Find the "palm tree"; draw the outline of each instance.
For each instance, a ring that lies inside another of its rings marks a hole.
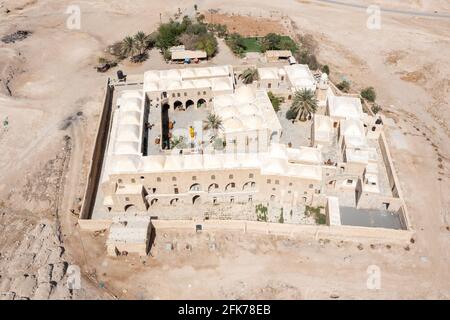
[[[290,110],[294,115],[295,113],[295,118],[299,118],[300,121],[305,121],[310,118],[313,113],[315,113],[318,107],[318,102],[313,91],[308,89],[303,89],[299,91],[296,91],[293,100]]]
[[[213,113],[209,113],[206,120],[204,120],[203,130],[212,130],[213,132],[213,136],[214,138],[217,134],[217,132],[219,129],[223,129],[223,122],[220,116],[217,115]]]
[[[238,77],[241,78],[243,80],[244,84],[249,84],[258,79],[258,75],[257,70],[256,68],[249,68],[245,70],[244,70],[240,76]]]
[[[133,37],[128,36],[124,38],[121,44],[121,49],[120,51],[122,56],[125,57],[129,57],[134,55],[136,51],[135,41]]]
[[[144,32],[140,31],[136,33],[133,39],[134,41],[134,45],[138,55],[142,56],[146,51],[148,47],[149,42],[148,37]]]

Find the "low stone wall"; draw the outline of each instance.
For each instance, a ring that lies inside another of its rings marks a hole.
[[[92,232],[104,230],[109,229],[112,223],[112,220],[108,220],[84,219],[78,219],[78,224],[81,230],[86,231]]]
[[[412,231],[395,230],[389,229],[346,226],[321,226],[301,225],[270,223],[242,221],[217,221],[213,220],[201,221],[192,221],[190,220],[176,221],[153,220],[152,223],[156,231],[167,229],[189,230],[195,232],[197,225],[201,225],[203,231],[236,231],[246,233],[262,234],[313,239],[331,239],[351,241],[393,242],[404,243],[409,242],[413,234]]]

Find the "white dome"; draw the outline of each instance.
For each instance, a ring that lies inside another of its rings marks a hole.
[[[212,79],[212,82],[213,90],[218,91],[223,91],[232,89],[232,85],[230,83],[227,79],[223,79],[219,78],[217,79]]]
[[[138,142],[133,142],[129,141],[125,142],[119,142],[121,141],[117,142],[114,149],[114,153],[117,154],[132,154],[139,153],[139,146]]]
[[[219,116],[224,120],[235,117],[239,114],[238,113],[235,107],[231,106],[226,106],[228,107],[220,108],[218,111]]]
[[[145,73],[144,78],[146,82],[149,81],[158,81],[160,79],[160,75],[159,71],[149,71]]]
[[[241,118],[243,123],[244,123],[247,128],[255,130],[264,128],[263,127],[263,120],[258,116],[255,115],[251,116],[244,116]]]
[[[139,98],[125,98],[127,99],[122,99],[121,102],[120,109],[126,112],[131,111],[133,111],[140,112],[142,103],[142,100]]]
[[[254,94],[252,88],[248,86],[242,86],[237,89],[236,90],[236,97],[239,103],[245,103],[250,102],[254,100]]]
[[[196,74],[192,68],[181,69],[181,74],[183,78],[192,78],[196,77]]]
[[[139,141],[139,126],[135,125],[120,125],[118,128],[118,134],[117,141]]]
[[[233,105],[234,101],[233,97],[230,95],[219,95],[214,98],[214,105],[217,106],[228,106]]]
[[[116,156],[113,158],[112,169],[113,172],[133,172],[137,171],[138,163],[138,161],[135,156],[129,155],[130,156],[126,156],[120,155],[122,156]]]
[[[209,76],[211,75],[211,71],[210,68],[206,67],[204,68],[197,68],[196,67],[195,72],[198,77],[204,77]]]
[[[171,80],[167,82],[167,90],[177,90],[181,88],[182,86],[182,85],[181,81],[175,80]]]
[[[251,103],[250,103],[239,106],[239,110],[240,114],[247,115],[255,115],[259,113],[259,110],[257,106]]]
[[[134,111],[130,111],[128,112],[123,112],[120,117],[120,124],[141,125],[140,124],[140,120],[141,114],[138,112]]]
[[[283,159],[287,159],[286,146],[281,144],[272,143],[270,146],[270,156],[274,158]]]
[[[162,171],[164,167],[165,156],[150,156],[148,157],[143,157],[141,162],[141,166],[140,170],[144,172]]]
[[[229,118],[224,122],[224,126],[226,130],[242,130],[244,127],[243,122],[236,118]]]
[[[273,158],[269,159],[264,163],[263,168],[264,172],[269,173],[281,174],[285,174],[287,170],[286,161],[282,159],[276,159]]]

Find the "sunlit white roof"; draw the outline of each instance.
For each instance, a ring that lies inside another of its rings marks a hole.
[[[279,77],[279,69],[275,67],[266,67],[262,68],[258,68],[258,76],[260,80],[277,80]]]
[[[306,147],[301,147],[299,148],[287,148],[287,153],[289,161],[290,162],[312,164],[318,164],[318,165],[322,164],[322,154],[320,150],[316,148]]]
[[[135,155],[113,155],[111,161],[111,172],[116,173],[137,172],[140,161],[140,157]]]
[[[335,96],[329,96],[328,99],[328,107],[329,115],[332,117],[347,119],[361,119],[363,112],[361,103],[361,99],[355,97]]]
[[[141,114],[142,113],[134,111],[131,111],[127,112],[122,112],[119,120],[120,124],[127,124],[134,125],[138,125],[140,124]]]
[[[233,90],[233,74],[231,66],[218,66],[216,67],[201,67],[193,68],[173,69],[156,71],[156,70],[149,71],[144,74],[144,92],[165,91],[174,91],[184,89],[204,89],[208,88],[214,91],[225,92],[227,91],[231,93]]]
[[[140,139],[140,127],[137,125],[120,125],[118,128],[117,141],[139,141]]]
[[[315,141],[326,142],[330,142],[332,137],[333,131],[333,126],[331,118],[327,116],[316,114],[314,116],[314,137]]]
[[[284,68],[293,89],[294,90],[300,90],[305,89],[315,91],[316,89],[316,81],[312,73],[307,65],[293,64],[294,65],[285,66]]]
[[[137,154],[140,152],[139,148],[139,144],[138,142],[128,141],[123,142],[117,141],[119,142],[116,142],[114,150],[115,154]]]

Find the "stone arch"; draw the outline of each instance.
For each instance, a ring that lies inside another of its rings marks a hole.
[[[219,185],[216,183],[211,184],[208,188],[208,192],[217,192],[219,188]]]
[[[195,104],[193,100],[189,99],[190,100],[187,100],[185,104],[186,108],[187,109],[194,106]]]
[[[276,201],[276,196],[275,195],[271,195],[270,197],[270,201]]]
[[[124,211],[127,212],[133,212],[137,211],[137,208],[132,204],[128,204],[130,205],[126,205],[124,208]]]
[[[198,100],[197,103],[197,108],[206,107],[207,105],[207,103],[205,99],[202,98]]]
[[[197,195],[192,198],[192,203],[193,205],[197,205],[201,203],[201,196],[199,195]]]
[[[193,191],[196,192],[201,191],[201,185],[198,183],[196,183],[192,185],[191,186],[189,190],[189,191]]]
[[[248,181],[250,182],[246,182],[243,186],[243,191],[254,190],[256,187],[256,183],[252,181]]]
[[[180,198],[173,198],[175,199],[171,199],[169,203],[171,206],[174,206],[178,203],[179,199]]]
[[[227,184],[225,188],[225,191],[234,191],[236,188],[236,183],[232,182],[228,184]]]
[[[183,109],[183,103],[180,101],[178,100],[174,102],[174,110],[181,109]]]
[[[159,200],[156,198],[155,198],[150,201],[150,205],[153,206],[157,204]]]

